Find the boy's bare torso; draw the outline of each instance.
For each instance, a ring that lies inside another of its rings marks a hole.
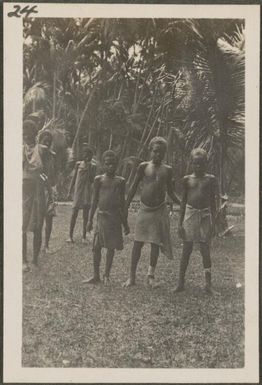
[[[142,168],[142,175],[141,175],[143,183],[141,194],[141,201],[147,206],[152,207],[156,207],[160,205],[165,201],[167,189],[167,183],[172,171],[170,166],[164,164],[156,165],[152,162],[143,162],[140,167]]]
[[[184,182],[184,187],[186,194],[186,203],[197,209],[201,209],[205,208],[210,207],[216,193],[216,179],[213,175],[207,174],[202,175],[204,176],[197,176],[192,174],[184,177],[183,184]]]
[[[119,209],[121,205],[121,199],[124,192],[124,178],[117,176],[110,177],[106,175],[101,175],[95,178],[95,183],[97,186],[98,202],[98,206],[99,210],[104,211],[113,211]]]

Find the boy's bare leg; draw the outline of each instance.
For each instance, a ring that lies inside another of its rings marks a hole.
[[[205,273],[205,279],[206,283],[205,286],[205,290],[209,293],[211,293],[212,292],[211,287],[211,264],[210,251],[210,247],[208,243],[202,242],[200,244],[200,251],[202,256],[204,269]]]
[[[22,249],[23,265],[23,271],[28,273],[29,269],[27,258],[27,236],[26,232],[23,232],[22,237]]]
[[[150,263],[150,265],[148,271],[148,277],[147,275],[148,280],[148,284],[153,285],[153,281],[155,277],[154,274],[155,274],[155,270],[157,263],[159,255],[159,246],[155,244],[152,243],[151,246]]]
[[[124,287],[127,287],[135,285],[135,281],[137,265],[139,261],[141,255],[141,251],[143,246],[143,242],[135,241],[134,242],[134,243],[131,256],[131,265],[130,278],[125,282]]]
[[[109,278],[112,265],[114,254],[114,250],[112,249],[107,249],[106,260],[105,272],[104,277],[104,283],[106,286],[109,282]]]
[[[179,275],[179,282],[177,287],[175,290],[175,292],[179,292],[184,290],[185,275],[189,261],[193,248],[193,242],[188,242],[184,241],[183,245],[182,258],[181,256]]]
[[[53,221],[53,217],[48,215],[47,215],[45,219],[46,224],[45,229],[45,249],[49,250],[48,249],[49,247],[49,243],[52,230]]]
[[[101,253],[101,249],[100,245],[95,245],[93,255],[93,262],[94,276],[89,279],[83,281],[83,283],[94,284],[99,283],[100,281],[100,271]]]
[[[67,242],[72,242],[72,243],[74,242],[73,238],[73,234],[79,210],[78,208],[73,208],[72,211],[72,213],[70,221],[70,225],[69,240],[68,238]]]
[[[33,262],[36,266],[38,263],[38,257],[40,253],[42,241],[42,231],[38,229],[34,232],[33,241]]]
[[[86,231],[88,219],[89,211],[89,206],[84,206],[83,209],[83,235],[82,240],[85,241],[86,239],[86,232],[88,231]]]

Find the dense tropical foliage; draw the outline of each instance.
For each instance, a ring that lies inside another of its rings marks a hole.
[[[174,166],[174,179],[178,180],[190,168],[189,155],[193,147],[200,146],[208,150],[210,170],[218,176],[222,192],[230,193],[234,185],[243,190],[245,107],[245,46],[244,25],[241,20],[197,19],[50,19],[38,18],[24,20],[24,117],[33,116],[52,127],[58,135],[58,146],[62,149],[69,145],[73,159],[81,157],[81,143],[88,141],[95,149],[96,157],[99,162],[103,151],[109,148],[114,149],[119,155],[119,172],[131,182],[138,163],[148,156],[148,143],[153,136],[162,135],[168,139],[167,161]],[[61,151],[61,168],[65,164],[63,151]],[[61,138],[67,136],[67,144]]]

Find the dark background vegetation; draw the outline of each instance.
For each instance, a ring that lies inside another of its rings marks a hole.
[[[128,184],[132,182],[138,162],[148,158],[148,143],[153,136],[162,134],[168,141],[167,162],[173,166],[174,176],[178,191],[180,178],[190,170],[189,154],[194,147],[204,147],[209,154],[209,170],[219,178],[221,193],[226,193],[238,199],[244,195],[244,164],[245,102],[244,98],[245,54],[244,21],[229,19],[59,19],[37,18],[24,20],[24,118],[35,119],[41,129],[45,125],[54,131],[54,143],[60,170],[62,175],[70,162],[81,158],[81,144],[86,141],[94,147],[96,160],[100,163],[102,152],[111,147],[119,156],[119,173],[127,178]],[[66,180],[61,176],[61,194]]]

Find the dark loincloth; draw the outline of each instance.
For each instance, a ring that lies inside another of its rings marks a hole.
[[[168,212],[167,207],[164,201],[160,206],[156,207],[149,207],[145,205],[141,202],[140,208],[137,216],[135,228],[135,241],[147,243],[151,243],[155,244],[159,246],[162,253],[167,256],[168,259],[173,259],[172,247],[170,233],[170,225]]]
[[[110,249],[123,250],[122,222],[120,213],[116,212],[102,211],[98,211],[97,216],[97,222],[94,234],[94,247],[97,245],[105,248]]]
[[[81,209],[86,206],[90,206],[91,204],[92,186],[96,170],[96,166],[91,162],[85,165],[84,161],[81,161],[78,167],[77,174],[74,191],[73,202],[72,207]]]
[[[183,227],[185,231],[185,241],[196,242],[210,242],[211,238],[212,223],[210,209],[211,208],[197,209],[189,205],[186,205],[185,217],[184,218]]]
[[[23,232],[32,231],[30,232],[41,231],[43,224],[46,211],[46,205],[45,186],[43,181],[40,176],[43,171],[43,165],[40,153],[43,148],[46,148],[40,144],[38,144],[33,147],[23,146],[23,224],[22,226]]]
[[[32,232],[37,231],[41,231],[43,226],[44,219],[46,212],[46,201],[45,190],[42,180],[36,179],[24,179],[23,182],[23,233],[28,231]]]

